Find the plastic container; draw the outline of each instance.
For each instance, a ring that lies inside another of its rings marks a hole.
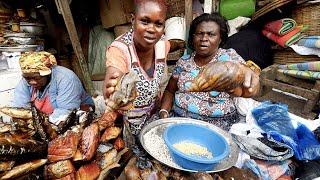
[[[182,17],[174,17],[167,19],[165,22],[165,39],[168,40],[180,40],[185,41],[186,39],[186,30],[185,19]]]
[[[229,145],[226,140],[223,136],[208,128],[204,126],[193,124],[185,123],[177,124],[169,126],[164,132],[163,136],[166,144],[167,145],[171,155],[176,163],[182,167],[188,169],[199,171],[209,171],[213,169],[215,165],[226,157],[229,153]],[[200,145],[207,148],[212,154],[214,158],[208,158],[199,156],[189,155],[185,154],[173,147],[173,144],[185,141]]]
[[[250,17],[255,11],[255,0],[222,0],[220,1],[219,10],[220,14],[226,18],[228,20],[233,19],[239,16]]]

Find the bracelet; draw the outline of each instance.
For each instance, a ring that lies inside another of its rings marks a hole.
[[[161,112],[165,112],[168,116],[169,114],[169,113],[166,109],[162,109],[159,111],[159,115]]]
[[[261,69],[257,64],[256,65],[253,61],[249,60],[247,62],[246,60],[246,65],[255,72],[259,74],[260,74],[261,70]]]

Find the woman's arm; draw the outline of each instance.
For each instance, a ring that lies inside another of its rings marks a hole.
[[[124,74],[128,72],[128,67],[127,60],[123,53],[120,49],[112,46],[107,49],[106,54],[106,71],[104,83],[103,88],[103,94],[105,99],[110,97],[109,96],[114,92],[114,89],[118,81],[118,78],[122,77],[123,75]]]
[[[31,96],[31,92],[30,87],[26,81],[22,78],[19,82],[15,88],[14,93],[14,95],[11,106],[12,105],[14,107],[20,107],[29,108],[30,106]]]
[[[173,103],[175,93],[178,89],[177,83],[177,79],[176,79],[173,77],[171,77],[165,90],[163,95],[161,103],[160,118],[167,118],[169,115],[168,111],[169,112],[171,110]]]

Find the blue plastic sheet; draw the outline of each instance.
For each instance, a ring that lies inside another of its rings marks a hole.
[[[320,144],[315,136],[305,125],[301,124],[295,129],[292,124],[288,112],[288,108],[285,104],[273,103],[267,101],[252,110],[252,114],[255,119],[257,123],[267,134],[271,138],[277,141],[284,143],[288,145],[293,149],[295,157],[299,160],[311,160],[320,159]]]

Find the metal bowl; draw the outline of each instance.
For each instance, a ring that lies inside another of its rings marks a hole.
[[[236,143],[232,139],[231,135],[229,133],[214,125],[206,122],[189,118],[184,118],[172,117],[174,118],[169,118],[153,121],[145,126],[141,131],[139,137],[141,144],[146,151],[154,158],[160,162],[172,168],[190,172],[198,172],[195,170],[181,167],[181,166],[175,163],[169,152],[169,150],[165,143],[163,138],[163,134],[166,128],[173,124],[188,123],[204,126],[216,132],[225,138],[230,148],[230,154],[225,158],[213,167],[213,169],[205,172],[210,173],[223,171],[228,169],[235,165],[237,161],[239,153],[239,149]],[[160,140],[164,142],[154,142],[158,139],[162,139]],[[155,137],[150,138],[150,134]]]
[[[26,33],[6,33],[4,36],[5,39],[8,40],[12,40],[17,43],[23,45],[30,45],[35,44],[36,40],[36,36],[34,34]]]
[[[25,52],[36,51],[38,47],[38,45],[20,45],[18,46],[8,47],[0,46],[0,51],[5,52]]]
[[[20,22],[20,30],[21,32],[30,33],[36,35],[43,35],[44,33],[44,27],[46,27],[42,24],[38,23],[34,23]]]

